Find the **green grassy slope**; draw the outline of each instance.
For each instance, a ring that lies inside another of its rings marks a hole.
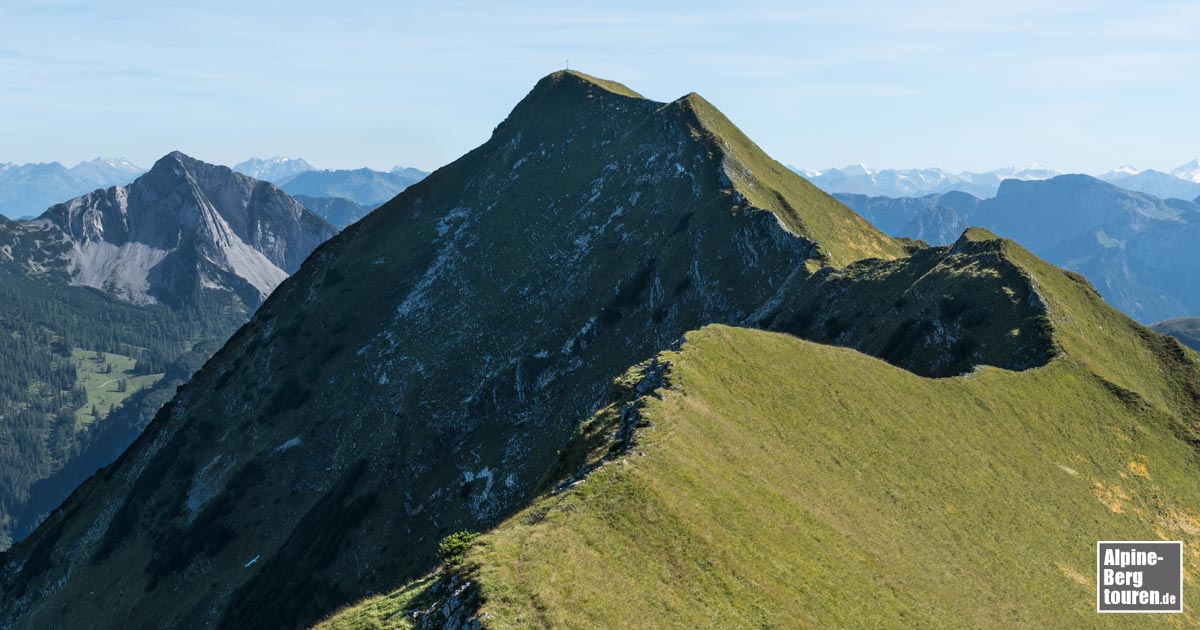
[[[441,574],[334,615],[324,628],[404,628],[416,621],[437,625],[448,602],[485,628],[840,627],[1135,627],[1194,625],[1200,620],[1191,607],[1183,616],[1104,616],[1094,613],[1094,544],[1097,539],[1184,540],[1187,584],[1200,572],[1199,397],[1200,358],[1106,306],[1082,279],[1044,264],[1014,244],[974,230],[966,238],[996,244],[1044,300],[1058,354],[1044,366],[1017,372],[989,366],[957,378],[928,379],[851,350],[815,344],[782,334],[714,325],[688,334],[683,349],[659,355],[670,371],[657,393],[632,399],[631,386],[647,373],[643,365],[617,384],[618,401],[586,423],[561,463],[568,490],[548,493],[479,539],[471,551]],[[613,448],[631,404],[640,407],[643,427],[629,450]],[[575,486],[569,473],[604,459],[606,463]]]
[[[720,111],[699,95],[693,93],[676,102],[680,107],[690,112],[698,122],[699,129],[726,159],[726,173],[743,202],[750,207],[769,210],[791,231],[818,244],[822,262],[838,268],[865,258],[895,258],[904,255],[903,246],[885,235],[860,216],[798,174],[767,155]]]
[[[70,359],[75,369],[76,379],[75,387],[81,389],[85,396],[82,406],[75,410],[77,429],[83,429],[103,418],[139,391],[152,387],[162,379],[164,374],[145,374],[137,371],[137,359],[113,353],[100,353],[80,348],[72,348]]]
[[[187,386],[120,460],[82,487],[44,526],[0,564],[0,625],[187,626],[246,627],[307,624],[346,603],[430,570],[440,538],[457,530],[487,528],[527,502],[576,427],[602,401],[609,382],[631,365],[706,323],[750,324],[817,268],[868,256],[895,256],[903,249],[796,176],[768,179],[763,168],[775,164],[711,113],[703,116],[694,97],[665,105],[578,73],[556,73],[540,81],[483,145],[419,182],[318,249]],[[865,232],[845,243],[813,243],[825,215]],[[752,184],[773,192],[768,200],[747,202],[741,189]],[[97,583],[108,593],[139,593],[138,599],[92,596]]]
[[[1075,362],[1065,358],[1031,372],[1017,373],[991,368],[967,378],[928,380],[850,350],[813,344],[780,334],[712,326],[691,334],[682,351],[661,356],[674,364],[663,400],[648,399],[643,413],[650,423],[635,448],[567,492],[542,499],[483,538],[467,556],[464,572],[481,585],[488,628],[837,627],[1129,627],[1131,618],[1094,613],[1094,542],[1098,539],[1185,539],[1188,581],[1200,570],[1195,551],[1200,533],[1200,463],[1194,446],[1180,437],[1180,419],[1134,408]],[[404,627],[396,611],[418,609],[426,602],[409,590],[341,613],[328,628]],[[1140,625],[1172,625],[1172,617],[1145,616]]]
[[[110,431],[90,413],[94,404],[103,420],[120,397],[113,387],[94,389],[112,376],[98,380],[92,365],[73,356],[73,347],[105,352],[111,359],[128,358],[113,371],[132,367],[128,361],[136,360],[138,370],[126,373],[128,396],[157,379],[156,375],[173,368],[198,340],[225,339],[248,314],[231,308],[227,301],[202,299],[192,311],[174,311],[160,305],[127,304],[91,288],[71,286],[62,254],[68,246],[37,227],[0,218],[0,456],[0,549],[7,547],[13,538],[26,534],[51,505],[30,509],[39,494],[54,497],[54,505],[80,480],[111,459],[132,440],[164,400],[155,396],[155,405],[141,405],[142,395],[110,429],[123,428],[103,457],[59,489],[34,491],[35,485],[63,472],[65,467],[102,438],[96,430]],[[160,394],[169,395],[179,383],[176,379]]]

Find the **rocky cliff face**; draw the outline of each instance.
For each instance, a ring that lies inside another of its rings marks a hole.
[[[52,207],[37,222],[40,226],[58,231],[71,245],[71,275],[73,283],[97,288],[134,303],[165,302],[171,304],[186,303],[200,289],[229,288],[253,309],[322,242],[336,233],[334,229],[276,187],[236,173],[227,168],[203,163],[175,151],[157,162],[151,170],[130,185],[103,189]]]
[[[314,248],[335,230],[275,187],[175,153],[161,159],[154,169],[132,184],[97,191],[50,209],[39,221],[27,223],[0,221],[0,356],[4,357],[0,390],[0,548],[27,534],[84,479],[116,458],[133,441],[175,389],[228,339],[287,273],[295,270]],[[109,388],[122,381],[116,373],[109,385],[85,381],[74,354],[116,354],[137,364],[135,385],[114,404]],[[103,391],[108,404],[96,407],[96,396]]]

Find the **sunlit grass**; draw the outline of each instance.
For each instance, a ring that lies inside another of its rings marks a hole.
[[[137,375],[136,370],[136,359],[113,353],[100,353],[80,348],[72,348],[71,360],[77,375],[76,386],[83,388],[87,395],[87,403],[75,410],[77,427],[81,429],[101,419],[135,393],[153,386],[162,378],[164,374]]]

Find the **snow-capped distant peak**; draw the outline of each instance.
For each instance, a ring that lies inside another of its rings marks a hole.
[[[841,169],[842,172],[847,175],[869,175],[874,174],[872,170],[864,164],[860,163],[853,165],[849,165]]]
[[[820,177],[824,171],[815,169],[800,168],[789,164],[788,168],[806,178]]]
[[[268,158],[252,158],[233,166],[234,170],[254,178],[279,184],[301,173],[314,170],[312,166],[304,159],[279,156]]]
[[[1034,180],[1049,179],[1064,173],[1055,169],[1050,168],[1039,163],[1034,163],[1024,166],[1017,166],[1002,168],[991,172],[1004,179]]]
[[[1101,175],[1101,179],[1108,177],[1126,176],[1135,175],[1141,173],[1143,169],[1139,169],[1131,165],[1126,164],[1111,170]]]
[[[1200,183],[1200,159],[1195,159],[1169,172],[1171,175],[1196,183]]]
[[[91,165],[107,167],[113,169],[129,171],[136,171],[140,172],[146,170],[137,166],[127,159],[122,157],[120,158],[111,158],[97,157],[90,161],[81,162],[79,166]]]

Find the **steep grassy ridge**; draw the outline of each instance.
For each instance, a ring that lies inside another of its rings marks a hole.
[[[692,111],[705,135],[726,157],[726,170],[743,202],[753,208],[769,209],[793,232],[818,243],[823,263],[839,267],[864,258],[894,258],[904,254],[903,248],[880,232],[872,228],[866,220],[852,212],[847,212],[841,203],[766,154],[719,111],[700,96],[693,93],[683,99],[683,104]]]
[[[927,380],[853,352],[759,332],[714,327],[692,334],[683,352],[661,357],[674,363],[670,390],[643,411],[650,424],[636,450],[568,492],[542,500],[485,538],[466,560],[481,587],[488,628],[713,627],[1128,627],[1128,619],[1094,613],[1094,544],[1096,539],[1184,539],[1191,550],[1200,540],[1200,492],[1194,482],[1200,465],[1180,418],[1138,409],[1067,358],[1027,374],[988,369],[967,379]],[[1187,553],[1189,582],[1200,568],[1194,553]],[[1146,622],[1172,626],[1172,617],[1148,617]]]
[[[649,101],[620,86],[576,73],[556,73],[540,81],[485,144],[411,187],[319,249],[175,399],[123,458],[85,486],[0,568],[0,625],[231,627],[296,626],[315,620],[337,607],[425,572],[434,565],[437,542],[455,530],[488,528],[532,497],[579,423],[604,402],[610,381],[631,365],[708,322],[755,325],[816,269],[872,256],[896,257],[905,250],[803,180],[783,171],[697,96],[666,104]],[[829,234],[845,241],[817,242]]]
[[[1095,540],[1184,540],[1186,581],[1191,585],[1200,570],[1199,398],[1200,359],[1173,342],[1146,330],[1106,305],[1078,277],[1045,265],[1014,244],[974,230],[964,240],[992,247],[1037,290],[1058,354],[1043,367],[1017,372],[987,366],[961,378],[927,379],[849,349],[812,344],[786,335],[714,325],[688,334],[682,349],[663,353],[617,382],[615,401],[582,427],[554,479],[566,480],[486,535],[444,572],[334,615],[323,628],[439,627],[446,622],[476,622],[486,628],[969,627],[1167,627],[1200,623],[1192,608],[1183,615],[1109,616],[1095,614]],[[665,377],[654,377],[653,365],[670,365]],[[629,442],[631,417],[640,428]],[[580,482],[579,473],[605,462]]]

